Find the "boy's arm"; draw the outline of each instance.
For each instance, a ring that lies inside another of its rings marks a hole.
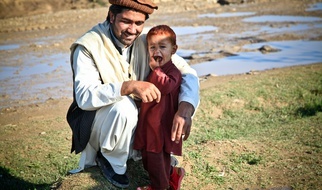
[[[148,78],[148,81],[153,83],[160,91],[162,95],[168,94],[172,92],[174,90],[179,88],[181,84],[182,79],[181,74],[175,66],[172,66],[173,69],[166,69],[168,70],[166,74],[162,68],[163,67],[157,67],[153,70],[151,72]]]

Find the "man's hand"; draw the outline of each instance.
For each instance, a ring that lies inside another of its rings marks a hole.
[[[185,140],[189,138],[192,122],[191,117],[194,112],[194,108],[190,103],[186,102],[181,102],[179,105],[178,111],[176,113],[174,117],[172,129],[171,134],[171,140],[177,142],[175,143],[179,143],[179,142],[182,137],[184,141]]]
[[[121,95],[128,95],[132,94],[142,100],[142,102],[152,102],[152,101],[156,100],[157,103],[159,103],[161,98],[161,93],[157,87],[153,84],[149,82],[141,81],[125,81],[127,82],[123,82],[121,89]]]

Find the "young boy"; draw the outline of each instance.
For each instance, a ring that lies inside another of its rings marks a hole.
[[[134,142],[134,149],[141,150],[143,164],[146,171],[148,172],[151,184],[144,187],[138,187],[137,190],[180,189],[180,184],[185,172],[183,168],[173,167],[171,165],[171,154],[182,156],[182,138],[178,143],[171,141],[171,136],[172,122],[175,114],[178,108],[178,98],[181,82],[181,73],[171,61],[171,56],[177,51],[176,37],[175,33],[169,26],[163,25],[158,26],[154,27],[148,32],[147,37],[148,50],[150,58],[150,66],[152,70],[147,79],[147,81],[152,82],[160,91],[162,96],[160,102],[142,103]]]

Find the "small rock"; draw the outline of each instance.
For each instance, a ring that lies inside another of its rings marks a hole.
[[[226,57],[231,56],[236,56],[239,54],[235,54],[235,53],[223,50],[219,50],[221,51],[217,52]]]
[[[274,48],[268,45],[264,45],[257,50],[261,51],[264,55],[265,53],[278,52],[282,50],[275,48]]]
[[[248,75],[258,75],[260,73],[258,71],[252,70],[248,72],[245,73]]]

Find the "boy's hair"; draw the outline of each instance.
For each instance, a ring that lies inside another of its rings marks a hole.
[[[165,25],[159,25],[157,26],[156,26],[150,29],[148,33],[147,34],[146,39],[148,40],[151,36],[155,35],[159,35],[163,34],[164,35],[168,35],[170,40],[172,44],[172,45],[176,45],[176,35],[175,33],[169,26]]]

